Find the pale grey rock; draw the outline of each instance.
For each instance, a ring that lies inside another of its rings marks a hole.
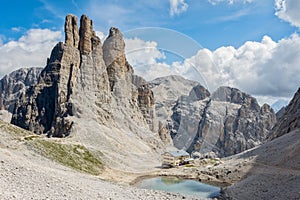
[[[276,111],[276,115],[277,121],[284,115],[286,111],[286,107],[282,107],[277,113]]]
[[[173,142],[170,133],[170,129],[173,125],[173,121],[171,118],[173,112],[172,109],[176,104],[179,97],[183,95],[189,95],[192,88],[198,84],[197,82],[185,79],[183,77],[175,75],[171,75],[164,77],[158,78],[149,82],[149,86],[153,92],[155,97],[156,111],[157,118],[159,125],[159,132],[160,136],[165,143],[173,144]]]
[[[188,95],[193,87],[199,84],[197,82],[185,79],[183,77],[175,75],[171,75],[164,77],[158,78],[149,82],[149,86],[153,91],[155,95],[156,99],[156,104],[158,117],[162,120],[166,119],[170,115],[170,111],[175,104],[179,97],[183,95]]]
[[[124,42],[121,32],[115,28],[110,29],[110,35],[102,45],[100,40],[95,34],[91,20],[84,15],[81,17],[78,46],[77,39],[76,17],[71,15],[66,17],[66,43],[58,43],[54,48],[45,68],[40,75],[38,83],[27,90],[18,101],[11,122],[16,125],[39,134],[45,133],[49,136],[62,137],[70,135],[69,139],[84,144],[97,153],[108,166],[124,170],[143,169],[159,165],[159,158],[164,147],[157,132],[157,123],[155,111],[154,94],[142,78],[134,76],[132,68],[126,60],[124,48]]]
[[[155,132],[156,130],[157,132],[156,112],[155,109],[155,101],[153,91],[149,88],[148,84],[143,84],[138,87],[138,104],[141,111],[147,122],[150,126],[150,129]]]
[[[143,78],[137,75],[133,74],[132,77],[132,82],[136,87],[140,87],[140,86],[148,84],[148,82]]]
[[[218,95],[221,94],[227,93],[227,97],[230,96],[230,98],[223,99],[226,103],[225,109],[224,118],[219,118],[223,125],[223,126],[218,127],[220,135],[216,145],[217,149],[221,156],[227,156],[235,154],[246,150],[265,142],[271,131],[276,122],[276,117],[274,112],[267,103],[261,107],[258,104],[255,98],[236,89],[232,88],[221,87],[212,95],[212,99],[217,99],[217,102],[223,97]],[[211,115],[211,118],[214,119],[214,115]]]
[[[72,46],[68,46],[62,43],[58,43],[54,48],[44,70],[41,72],[38,83],[34,86],[30,87],[21,97],[17,103],[13,115],[11,123],[39,134],[46,133],[50,135],[61,137],[69,134],[71,127],[73,123],[65,118],[68,115],[72,115],[72,105],[69,100],[72,94],[75,77],[80,64],[80,54],[78,50]]]
[[[67,15],[65,21],[65,44],[69,46],[74,46],[72,47],[78,48],[79,42],[79,37],[78,26],[77,22],[78,20],[76,16],[72,15]]]
[[[180,149],[184,149],[191,153],[194,149],[196,144],[200,138],[202,133],[201,133],[205,122],[207,110],[211,103],[209,91],[204,88],[204,87],[200,85],[195,85],[191,90],[188,96],[182,95],[178,100],[176,104],[173,108],[173,113],[171,117],[173,122],[171,129],[171,135],[173,142],[176,147]]]
[[[153,132],[157,132],[158,126],[156,118],[155,107],[155,102],[153,93],[146,82],[146,81],[139,77],[134,75],[133,69],[127,61],[125,55],[125,43],[121,32],[116,28],[111,28],[108,36],[104,42],[103,47],[103,58],[107,67],[107,72],[109,80],[110,88],[113,97],[112,108],[118,119],[116,121],[120,122],[123,121],[132,121],[136,124],[140,124],[140,126],[148,126]]]
[[[257,147],[233,156],[221,160],[223,163],[213,169],[216,173],[226,179],[231,176],[236,178],[231,179],[233,184],[223,189],[220,199],[279,199],[299,199],[300,197],[298,186],[300,182],[300,161],[300,131],[298,115],[299,117],[299,93],[299,88],[288,106],[288,110],[277,122],[269,137],[273,141],[267,141],[263,144]],[[270,109],[268,105],[264,105],[261,109],[261,113],[268,113],[269,109]],[[229,177],[226,172],[231,171]]]
[[[125,57],[125,43],[123,39],[122,33],[116,28],[111,27],[113,28],[110,29],[109,35],[104,42],[103,47],[103,58],[107,67],[107,70],[109,78],[111,91],[114,91],[114,87],[116,83],[117,85],[118,80],[125,80],[129,83],[132,83],[131,82],[133,71],[132,67],[130,66]]]
[[[296,129],[258,147],[221,161],[224,163],[217,167],[218,174],[222,176],[222,170],[227,169],[225,172],[231,171],[231,176],[236,176],[239,178],[230,186],[223,189],[221,199],[274,199],[278,200],[285,199],[299,199],[300,197],[299,191],[300,175],[299,171],[300,169],[300,162],[299,164],[300,156],[300,130]],[[223,177],[229,177],[228,175],[224,174]]]
[[[205,99],[210,96],[210,92],[201,85],[200,84],[196,86],[192,88],[192,89],[189,94],[189,100],[192,101],[200,101]]]
[[[93,23],[86,15],[82,15],[80,21],[79,38],[80,36],[79,45],[79,49],[81,53],[81,54],[85,55],[89,53],[101,43],[101,42],[100,38],[97,37],[94,30],[93,29]]]
[[[10,122],[12,115],[11,113],[6,110],[0,110],[0,121],[4,121],[5,122],[10,123]]]
[[[276,117],[274,111],[267,105],[259,106],[255,98],[234,88],[224,87],[220,88],[210,96],[209,92],[201,86],[195,86],[189,95],[180,97],[173,109],[172,120],[173,122],[169,128],[174,144],[178,148],[182,148],[191,153],[198,152],[202,154],[206,154],[212,151],[216,153],[218,157],[230,156],[241,152],[263,143],[267,138],[276,121]]]
[[[297,92],[295,94],[293,98],[285,109],[283,114],[279,117],[278,122],[274,128],[272,135],[271,134],[270,139],[275,139],[273,138],[279,137],[288,133],[296,129],[300,128],[300,87]]]
[[[238,104],[242,104],[252,109],[253,110],[259,111],[260,108],[259,105],[254,97],[252,97],[248,94],[244,93],[241,91],[235,88],[225,87],[224,86],[219,88],[212,94],[212,100],[216,101],[220,101]]]
[[[95,35],[92,29],[92,22],[85,16],[81,16],[81,23],[83,27],[81,29],[81,34],[78,33],[76,17],[70,15],[66,17],[65,27],[66,35],[65,45],[60,42],[54,48],[44,70],[42,71],[37,84],[29,89],[20,99],[17,105],[12,118],[12,123],[21,127],[35,132],[39,134],[46,133],[51,136],[63,137],[70,134],[73,123],[74,122],[67,117],[74,115],[74,106],[71,99],[79,70],[80,67],[85,64],[85,55],[92,51],[92,43],[94,46],[96,52],[103,49],[97,47],[100,43],[100,39],[94,37]],[[97,58],[89,59],[93,61],[89,64],[97,66]],[[78,35],[80,35],[79,48],[77,45]],[[84,29],[87,32],[83,34]],[[89,44],[86,40],[89,40]]]
[[[15,105],[22,92],[23,92],[29,87],[37,83],[42,68],[21,68],[3,77],[0,81],[0,109],[8,110],[11,114],[13,112]]]

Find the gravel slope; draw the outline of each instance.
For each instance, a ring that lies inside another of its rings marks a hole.
[[[11,134],[11,130],[19,131],[19,129],[0,122],[0,200],[17,199],[112,199],[116,200],[133,199],[199,199],[191,197],[184,197],[178,194],[173,194],[164,192],[141,189],[126,185],[118,184],[101,180],[99,177],[83,173],[61,165],[38,154],[28,149],[24,142],[23,133],[21,135]]]
[[[224,194],[225,199],[237,199],[235,200],[244,199],[255,200],[270,199],[274,200],[291,199],[300,199],[300,129],[299,129],[280,137],[257,148],[251,150],[231,157],[224,161],[224,164],[220,166],[231,170],[231,174],[242,177],[242,180],[225,189]],[[237,170],[236,163],[240,163],[248,161],[242,169]],[[238,173],[234,174],[236,170]]]

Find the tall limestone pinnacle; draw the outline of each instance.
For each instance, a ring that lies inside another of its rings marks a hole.
[[[136,127],[143,126],[154,130],[155,115],[148,115],[155,111],[154,103],[150,105],[143,105],[143,102],[137,99],[142,95],[144,95],[139,87],[133,84],[133,69],[128,63],[125,56],[125,44],[121,32],[115,28],[111,28],[109,36],[102,47],[100,38],[96,36],[93,26],[93,22],[86,15],[82,15],[80,21],[80,28],[78,28],[78,21],[76,16],[72,15],[67,15],[65,22],[65,43],[60,42],[53,48],[50,58],[47,59],[47,65],[41,72],[38,83],[27,90],[20,98],[16,104],[11,123],[39,134],[48,134],[49,136],[62,137],[69,135],[74,129],[74,125],[78,124],[79,119],[94,116],[96,123],[112,126],[120,127],[124,125],[122,121],[126,124],[131,123],[136,124]],[[153,93],[149,92],[146,94],[153,99]]]
[[[77,22],[78,20],[76,16],[72,15],[67,15],[65,21],[65,44],[69,46],[78,47],[79,43],[79,37],[78,26]]]
[[[117,79],[127,79],[126,75],[129,75],[129,79],[131,79],[131,75],[133,72],[132,68],[127,62],[125,56],[125,43],[123,39],[122,33],[116,28],[112,27],[109,32],[109,36],[108,37],[105,41],[103,45],[103,52],[104,52],[103,56],[107,69],[110,81],[110,87],[112,91],[113,91],[115,83],[116,83]]]

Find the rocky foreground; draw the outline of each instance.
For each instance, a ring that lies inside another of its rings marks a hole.
[[[45,67],[40,73],[34,69],[17,72],[3,78],[0,82],[0,110],[0,118],[10,122],[11,114],[7,112],[13,110],[11,123],[25,129],[0,121],[0,199],[184,199],[198,199],[194,197],[185,197],[180,195],[139,189],[128,185],[138,176],[151,175],[177,176],[197,179],[204,182],[215,183],[225,186],[220,199],[300,199],[299,187],[300,183],[300,88],[276,124],[275,112],[267,105],[259,106],[256,99],[234,88],[222,87],[212,94],[203,87],[193,82],[180,85],[180,91],[171,87],[180,77],[169,77],[156,80],[149,84],[133,73],[133,69],[127,61],[125,55],[125,44],[121,32],[115,28],[111,28],[108,36],[102,45],[100,40],[95,34],[92,21],[85,15],[81,16],[79,28],[76,16],[67,15],[65,26],[65,43],[60,42],[54,47]],[[157,167],[161,164],[161,153],[172,144],[179,148],[183,148],[196,156],[201,157],[200,153],[214,151],[219,157],[232,156],[220,160],[216,159],[197,160],[194,166],[162,170]],[[46,138],[47,135],[60,138]],[[153,99],[156,94],[160,98]]]
[[[42,150],[36,146],[36,142],[52,140],[51,143],[57,143],[58,140],[44,138],[5,123],[1,122],[0,127],[0,182],[1,186],[0,193],[0,199],[199,199],[199,198],[157,191],[140,189],[123,183],[115,183],[120,182],[129,183],[139,176],[147,174],[142,172],[134,174],[121,172],[117,173],[107,170],[101,166],[82,172],[86,169],[77,169],[69,163],[63,163],[55,158],[45,157]],[[300,194],[298,188],[300,184],[300,157],[298,152],[300,152],[300,130],[298,129],[273,140],[269,143],[234,156],[219,160],[204,160],[195,167],[183,167],[166,170],[153,169],[147,173],[150,175],[177,176],[197,179],[209,183],[216,183],[224,186],[222,195],[219,199],[300,199]],[[58,143],[62,145],[73,145],[66,140]],[[105,181],[101,178],[106,178],[114,181]],[[76,160],[81,160],[80,153]],[[56,151],[52,146],[49,150]],[[89,163],[82,164],[88,166]]]
[[[122,184],[101,180],[100,176],[84,173],[62,165],[56,160],[46,158],[29,144],[34,144],[34,140],[49,140],[46,138],[35,138],[30,132],[26,132],[9,124],[1,122],[0,127],[0,199],[4,200],[17,199],[112,199],[116,200],[133,199],[158,199],[200,199],[193,197],[187,197],[177,194],[141,189],[124,184]]]

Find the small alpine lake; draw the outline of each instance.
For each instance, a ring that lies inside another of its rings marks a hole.
[[[202,183],[198,181],[185,179],[182,179],[174,177],[157,177],[153,178],[150,178],[142,180],[139,184],[139,188],[158,190],[175,193],[178,193],[184,195],[191,195],[199,197],[210,198],[216,197],[220,195],[220,193],[221,189],[218,187]]]

